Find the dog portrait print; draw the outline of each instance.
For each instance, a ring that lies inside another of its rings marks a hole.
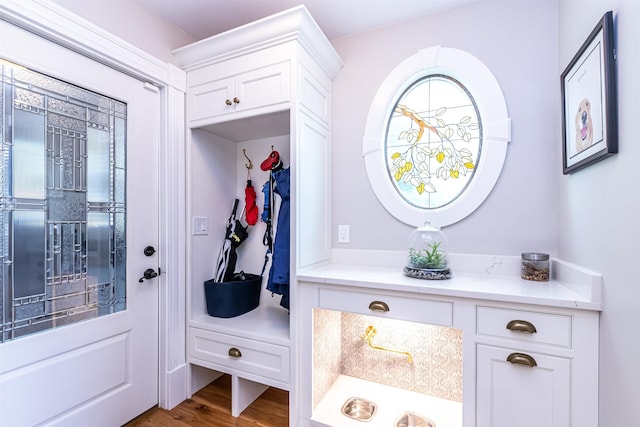
[[[577,113],[575,118],[576,136],[576,152],[579,153],[593,144],[593,126],[591,112],[591,103],[586,97],[580,101]]]

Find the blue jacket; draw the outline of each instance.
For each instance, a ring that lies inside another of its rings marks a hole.
[[[267,284],[267,290],[277,294],[282,295],[280,305],[289,309],[290,259],[290,168],[284,168],[272,173],[275,180],[274,193],[281,197],[281,204],[278,212],[276,232],[274,243],[272,261]]]

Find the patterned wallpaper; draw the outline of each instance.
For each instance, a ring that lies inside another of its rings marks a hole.
[[[337,377],[342,374],[462,403],[462,331],[454,328],[431,325],[328,310],[314,309],[314,407],[319,403]],[[411,353],[413,360],[411,365],[406,355],[369,348],[364,337],[365,331],[370,324],[378,331],[371,341],[374,345]]]

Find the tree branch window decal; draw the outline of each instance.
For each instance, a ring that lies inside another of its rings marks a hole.
[[[387,170],[397,191],[408,203],[421,208],[435,208],[443,206],[456,199],[466,188],[471,181],[480,155],[482,143],[480,117],[473,98],[465,87],[453,78],[442,75],[429,75],[415,82],[400,96],[390,115],[385,141]],[[449,179],[457,182],[446,183]]]

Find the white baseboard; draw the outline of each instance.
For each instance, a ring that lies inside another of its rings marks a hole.
[[[169,410],[173,408],[182,402],[188,397],[187,392],[187,363],[180,366],[165,374],[165,381],[166,387],[163,393],[161,394],[159,402],[159,407]]]

